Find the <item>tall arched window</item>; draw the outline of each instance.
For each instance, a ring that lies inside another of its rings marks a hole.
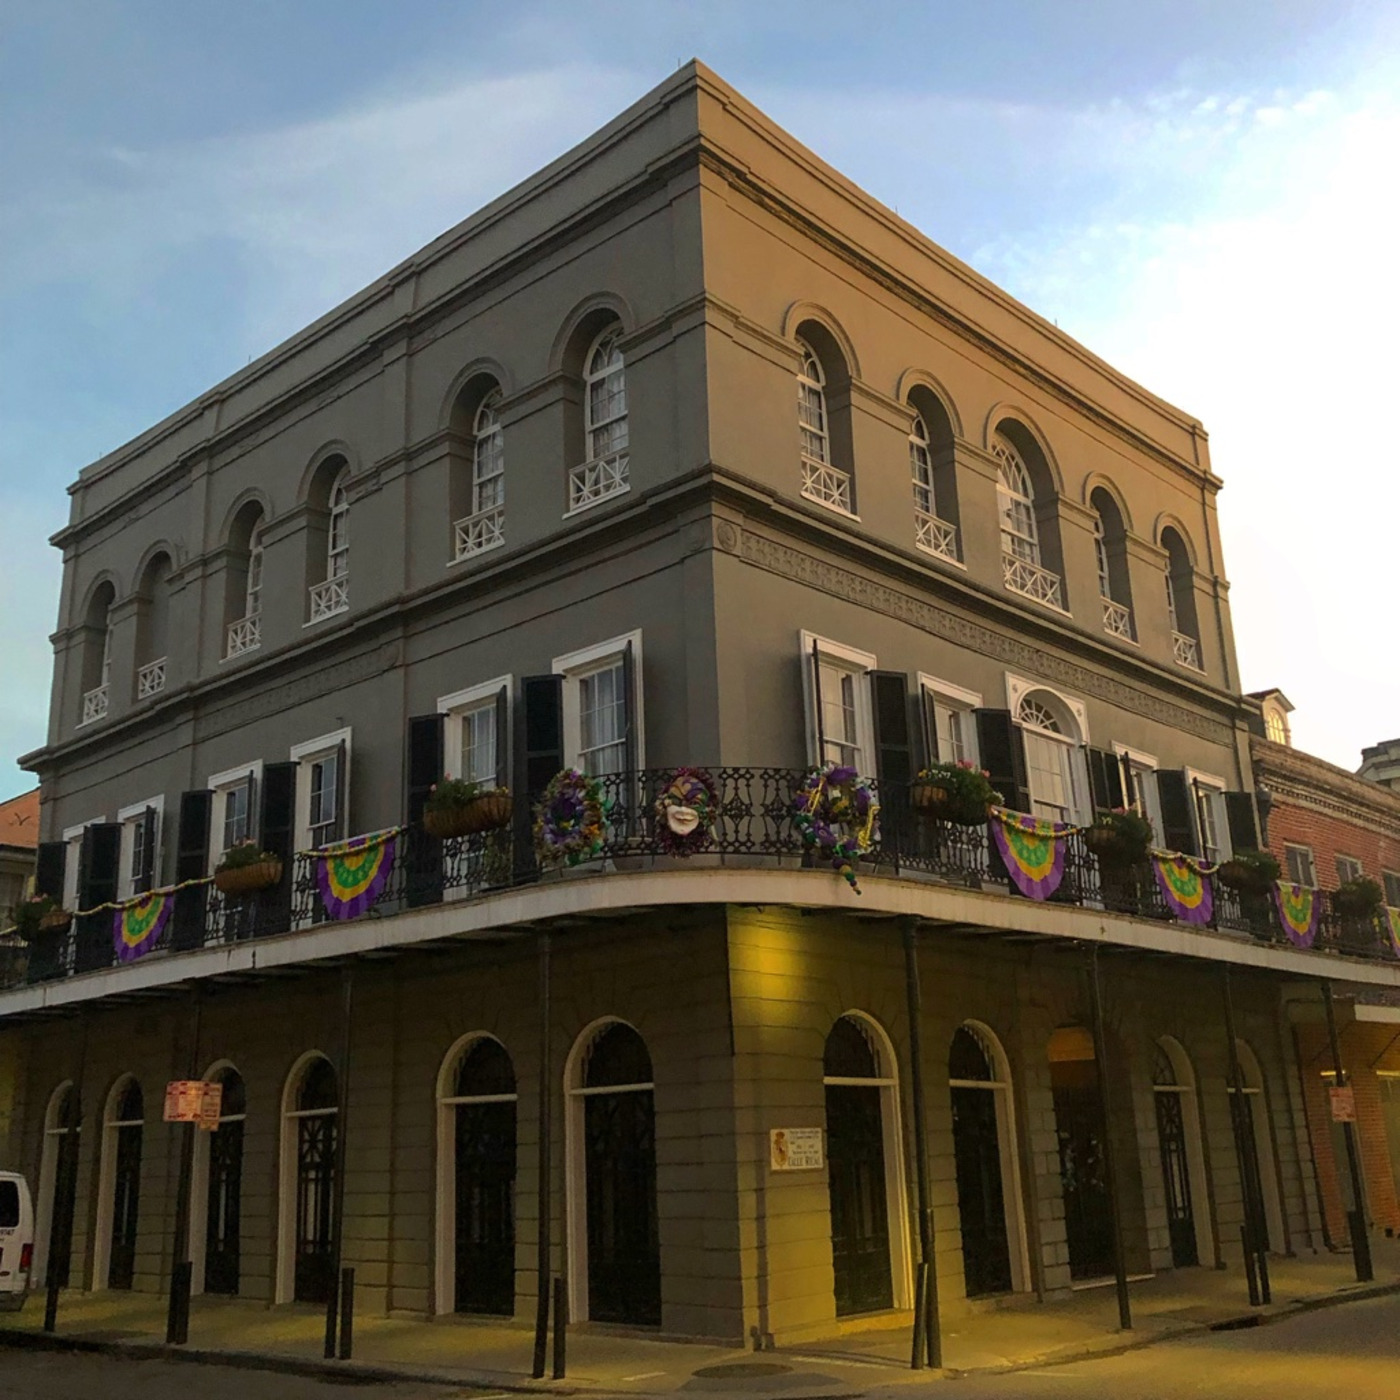
[[[213,1132],[199,1132],[195,1144],[190,1211],[190,1235],[194,1291],[237,1296],[241,1280],[241,1221],[244,1126],[247,1114],[246,1085],[236,1068],[226,1064],[206,1072],[205,1079],[220,1083],[222,1090],[219,1123]]]
[[[278,1301],[327,1302],[333,1283],[332,1231],[339,1101],[339,1085],[335,1069],[322,1054],[306,1056],[289,1078],[283,1095],[279,1219]]]
[[[111,657],[111,635],[110,610],[115,598],[115,590],[109,582],[103,582],[92,594],[84,621],[84,635],[82,647],[82,704],[80,724],[87,724],[106,717],[109,709]]]
[[[310,503],[319,527],[308,534],[308,569],[312,576],[309,588],[309,621],[314,622],[333,616],[348,609],[348,591],[350,572],[350,506],[348,494],[349,466],[341,457],[322,464],[314,484]],[[321,522],[323,523],[324,554],[319,562],[313,557]]]
[[[1165,582],[1169,621],[1172,634],[1174,659],[1180,664],[1197,670],[1201,670],[1200,639],[1195,602],[1194,571],[1184,540],[1176,529],[1168,527],[1161,532],[1161,543],[1168,555]]]
[[[1082,737],[1074,717],[1060,700],[1049,691],[1033,690],[1022,696],[1015,717],[1022,730],[1032,815],[1059,822],[1072,822],[1084,807],[1083,796],[1086,786],[1080,751]]]
[[[108,1098],[103,1124],[97,1225],[94,1255],[94,1279],[107,1288],[123,1290],[132,1288],[135,1272],[144,1125],[144,1102],[139,1082],[127,1075],[114,1086]]]
[[[455,558],[460,560],[504,544],[504,439],[499,415],[502,393],[498,387],[485,394],[474,415],[472,426],[472,465],[468,515],[454,523]]]
[[[515,1310],[515,1190],[517,1147],[517,1091],[512,1061],[503,1044],[482,1034],[454,1047],[444,1064],[438,1083],[439,1140],[437,1311],[510,1316]]]
[[[1127,640],[1134,640],[1134,631],[1130,587],[1126,555],[1126,531],[1121,510],[1110,492],[1099,486],[1091,493],[1090,504],[1093,512],[1094,540],[1104,630],[1111,635]]]
[[[657,1193],[653,1064],[641,1035],[627,1023],[614,1021],[584,1033],[570,1058],[568,1083],[571,1235],[575,1317],[640,1325],[661,1324],[661,1281]]]
[[[569,508],[574,511],[629,490],[628,415],[625,362],[621,347],[622,329],[615,321],[596,338],[584,359],[584,428],[587,459],[570,472]]]
[[[1249,1191],[1256,1210],[1262,1211],[1261,1225],[1265,1233],[1264,1245],[1277,1253],[1285,1248],[1285,1231],[1273,1147],[1273,1134],[1263,1075],[1258,1059],[1245,1040],[1236,1039],[1236,1049],[1244,1092],[1241,1101],[1232,1082],[1227,1081],[1238,1160],[1242,1158]]]
[[[1210,1247],[1209,1204],[1204,1172],[1204,1159],[1195,1092],[1195,1077],[1185,1052],[1177,1042],[1165,1037],[1154,1046],[1152,1074],[1158,1144],[1163,1178],[1166,1219],[1173,1268],[1199,1265]]]
[[[138,595],[136,696],[138,701],[151,698],[165,689],[167,670],[171,559],[167,554],[159,553],[150,561],[143,573]]]
[[[851,473],[837,465],[834,458],[829,410],[827,399],[827,375],[820,358],[807,341],[798,340],[801,361],[797,379],[798,415],[801,443],[802,495],[812,501],[848,513],[852,511]]]
[[[261,640],[261,611],[264,550],[263,539],[265,519],[260,504],[250,500],[238,511],[229,533],[225,582],[224,622],[225,626],[225,659],[232,658],[257,649]]]
[[[992,450],[998,464],[997,494],[1000,519],[1004,585],[1011,591],[1063,610],[1063,590],[1060,575],[1044,565],[1034,477],[1021,448],[1004,435],[999,434],[993,439]]]
[[[938,557],[957,562],[959,557],[957,514],[952,458],[953,431],[947,412],[934,394],[921,384],[910,393],[910,402],[915,411],[909,438],[910,465],[915,509],[916,544],[919,548]]]

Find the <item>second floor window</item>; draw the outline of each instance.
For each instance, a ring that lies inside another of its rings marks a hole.
[[[312,846],[318,846],[335,839],[338,802],[338,762],[335,755],[326,755],[309,762],[309,826]]]
[[[831,459],[825,392],[825,377],[819,360],[809,347],[801,345],[802,362],[798,377],[798,402],[802,456],[809,462],[823,466],[830,465]]]
[[[473,515],[494,509],[504,504],[504,454],[503,435],[498,412],[501,399],[500,390],[495,390],[484,399],[476,415],[473,457],[472,504]]]
[[[876,667],[876,657],[804,632],[800,634],[808,683],[809,753],[817,760],[855,768],[862,774],[870,773],[875,758],[870,674]]]
[[[597,461],[625,451],[628,445],[628,416],[624,358],[620,348],[621,330],[615,327],[597,340],[588,359],[586,378],[586,445],[589,459]]]
[[[249,618],[259,616],[261,611],[261,595],[263,559],[262,528],[260,524],[255,526],[250,536],[246,578],[244,617]]]
[[[1316,887],[1316,876],[1312,850],[1308,847],[1299,845],[1285,845],[1285,861],[1287,878],[1294,884],[1309,887]]]
[[[605,667],[578,677],[578,692],[580,735],[580,762],[585,773],[596,774],[622,771],[626,765],[626,729],[627,709],[623,661],[620,657]]]
[[[1338,855],[1335,862],[1339,884],[1344,884],[1361,878],[1363,874],[1362,862],[1352,857],[1344,855]]]
[[[341,473],[333,485],[329,503],[330,508],[327,535],[327,580],[348,576],[349,546],[349,507],[345,473]]]

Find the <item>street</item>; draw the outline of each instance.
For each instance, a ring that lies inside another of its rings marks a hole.
[[[799,1368],[719,1390],[713,1381],[691,1380],[675,1388],[713,1396],[750,1394],[794,1400],[815,1390],[830,1394],[835,1372],[851,1384],[844,1394],[891,1400],[929,1393],[952,1400],[1194,1400],[1208,1396],[1215,1400],[1334,1400],[1392,1400],[1400,1391],[1400,1296],[1387,1297],[1308,1312],[1270,1326],[1192,1337],[1110,1357],[1007,1374],[887,1384],[869,1369],[830,1367],[816,1386]],[[204,1400],[337,1400],[349,1391],[362,1400],[500,1400],[504,1392],[420,1384],[361,1383],[352,1378],[318,1380],[241,1368],[8,1349],[0,1350],[0,1400],[184,1400],[193,1390]]]

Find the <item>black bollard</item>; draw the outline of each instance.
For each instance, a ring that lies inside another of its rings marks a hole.
[[[1256,1269],[1256,1256],[1247,1225],[1241,1225],[1240,1234],[1247,1280],[1249,1300],[1250,1306],[1259,1306],[1260,1298]]]
[[[338,1357],[342,1360],[351,1360],[353,1349],[354,1292],[355,1284],[355,1269],[351,1267],[344,1267],[341,1272],[340,1287],[340,1324]]]
[[[566,1284],[562,1278],[556,1277],[553,1281],[554,1321],[553,1354],[553,1379],[564,1379],[566,1372],[566,1331],[568,1319],[568,1305]]]

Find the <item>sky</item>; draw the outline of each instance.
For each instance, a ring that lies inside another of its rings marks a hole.
[[[44,742],[61,561],[46,539],[67,521],[66,487],[81,469],[269,349],[601,125],[694,55],[806,144],[925,233],[1143,385],[1203,420],[1210,435],[1243,688],[1281,687],[1293,702],[1295,744],[1352,769],[1363,745],[1400,735],[1400,633],[1389,597],[1400,530],[1400,438],[1379,419],[1393,393],[1400,308],[1400,5],[1339,0],[868,0],[863,3],[479,3],[469,0],[0,0],[0,799],[28,782],[10,761]]]

